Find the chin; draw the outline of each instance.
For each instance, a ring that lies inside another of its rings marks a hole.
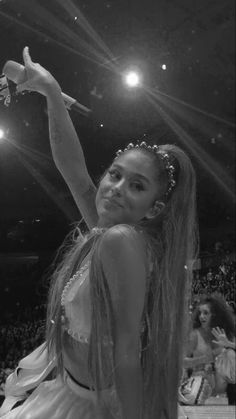
[[[112,227],[114,225],[119,224],[119,223],[115,217],[109,216],[110,215],[106,213],[108,212],[101,212],[99,215],[98,224],[99,226],[104,227]]]

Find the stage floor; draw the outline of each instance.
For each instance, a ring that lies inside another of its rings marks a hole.
[[[211,397],[204,406],[179,406],[179,419],[236,419],[236,406],[229,406],[226,397]]]

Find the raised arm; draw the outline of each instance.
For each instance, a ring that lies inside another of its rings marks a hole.
[[[137,241],[130,240],[125,226],[116,226],[106,232],[103,238],[101,249],[101,256],[104,272],[107,278],[111,294],[115,318],[115,379],[118,395],[121,402],[123,419],[141,419],[142,415],[142,402],[143,386],[139,352],[140,325],[144,304],[146,280],[146,273],[144,259],[141,254],[137,249]]]
[[[27,81],[19,85],[17,89],[19,92],[25,90],[36,91],[46,96],[48,108],[49,126],[50,142],[54,161],[57,167],[67,184],[78,207],[80,212],[89,228],[94,227],[97,223],[97,213],[95,205],[96,188],[88,172],[82,148],[80,142],[62,98],[60,86],[51,74],[39,64],[32,62],[27,46],[23,51],[23,57],[27,75]]]

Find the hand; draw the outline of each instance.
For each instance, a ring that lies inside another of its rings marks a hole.
[[[216,344],[222,348],[225,347],[227,347],[229,343],[229,341],[225,333],[224,329],[222,329],[218,327],[212,329],[212,333],[216,340],[212,340],[212,342]]]
[[[29,52],[29,48],[25,47],[23,50],[23,57],[27,79],[26,81],[22,83],[17,85],[17,92],[21,92],[27,90],[31,91],[35,91],[44,95],[47,96],[54,87],[57,91],[61,91],[59,86],[57,82],[51,74],[50,72],[49,72],[39,64],[32,61]]]

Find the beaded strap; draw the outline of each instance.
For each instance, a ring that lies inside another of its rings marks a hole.
[[[89,261],[83,265],[69,280],[66,284],[62,292],[61,299],[61,304],[62,310],[61,321],[64,326],[66,322],[65,305],[66,295],[67,297],[69,290],[76,281],[80,279],[89,266],[90,265],[90,261]],[[83,335],[79,334],[78,332],[74,332],[73,330],[69,328],[65,328],[68,334],[74,338],[82,342],[88,343],[88,338]],[[80,286],[85,282],[86,276],[80,284]]]
[[[65,298],[68,293],[69,288],[71,287],[74,282],[82,276],[84,272],[88,267],[90,263],[90,261],[89,261],[81,267],[69,280],[66,284],[62,292],[61,299],[61,306],[65,306]],[[83,282],[80,284],[81,286],[84,281],[81,281]],[[84,280],[86,279],[85,277]]]

